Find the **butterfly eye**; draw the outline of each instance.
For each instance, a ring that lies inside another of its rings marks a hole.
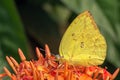
[[[81,42],[80,45],[81,48],[84,48],[84,42]]]

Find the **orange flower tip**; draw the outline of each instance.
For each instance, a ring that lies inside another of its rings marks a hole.
[[[6,59],[9,63],[9,58],[10,57],[6,56]]]
[[[38,47],[36,47],[36,49],[37,57],[40,58],[41,54],[41,53]]]
[[[35,68],[34,64],[30,61],[30,64],[33,71],[35,70]]]
[[[3,67],[4,70],[9,77],[11,77],[11,73],[10,72],[6,67]]]
[[[50,51],[50,50],[47,44],[45,44],[45,51],[47,56],[50,57],[51,56]]]
[[[6,55],[6,59],[11,67],[13,66],[13,64],[9,57],[7,56]]]
[[[9,60],[9,58],[10,57],[6,56],[6,59]]]
[[[7,55],[6,58],[9,64],[16,74],[17,74],[17,72],[15,68],[15,66],[11,60]]]
[[[23,53],[21,49],[19,48],[18,47],[18,52],[20,57],[23,62],[24,60],[25,62],[26,58]]]
[[[12,57],[10,57],[10,58],[16,67],[19,67],[19,65],[17,61]]]
[[[113,80],[116,78],[120,70],[120,68],[117,68],[115,72],[113,74],[111,78]]]
[[[6,58],[10,66],[17,75],[17,72],[15,67],[15,63],[14,65],[12,61],[7,55]]]
[[[37,48],[36,46],[36,50],[39,50],[38,46]]]

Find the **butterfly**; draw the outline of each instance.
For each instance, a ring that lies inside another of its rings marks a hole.
[[[62,57],[62,61],[66,61],[71,64],[85,66],[100,65],[104,62],[106,55],[106,51],[107,47],[105,39],[101,33],[100,32],[90,12],[88,11],[86,11],[82,13],[75,18],[68,28],[63,36],[63,37],[60,43],[59,50],[60,56]]]

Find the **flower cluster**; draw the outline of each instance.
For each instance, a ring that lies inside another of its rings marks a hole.
[[[12,69],[13,69],[14,73],[11,73],[5,66],[4,69],[5,73],[1,74],[0,73],[0,77],[1,79],[5,77],[5,76],[9,76],[11,80],[113,80],[117,75],[119,71],[119,69],[118,69],[112,74],[109,73],[106,69],[107,68],[103,68],[96,66],[92,66],[88,67],[82,66],[69,65],[67,62],[61,63],[59,63],[59,61],[55,56],[51,55],[49,48],[46,44],[45,46],[45,57],[42,55],[39,49],[40,48],[36,48],[36,51],[38,60],[35,60],[27,61],[26,58],[21,50],[22,49],[18,49],[18,53],[19,53],[21,59],[21,63],[20,64],[12,57],[10,57],[6,56],[6,58],[8,62]]]

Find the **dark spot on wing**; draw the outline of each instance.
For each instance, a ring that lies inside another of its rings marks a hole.
[[[75,33],[72,33],[72,37],[76,36],[75,35]]]
[[[78,40],[75,38],[75,33],[72,33],[73,40],[76,41]]]
[[[91,57],[92,56],[89,56],[89,60]]]
[[[81,42],[80,45],[81,48],[84,48],[84,42]]]

